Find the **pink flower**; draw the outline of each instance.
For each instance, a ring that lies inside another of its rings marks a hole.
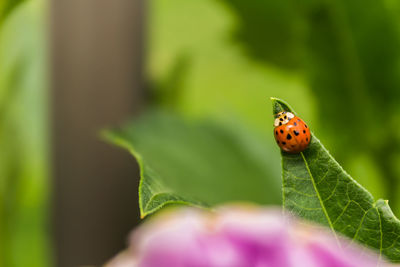
[[[147,221],[132,233],[129,248],[110,262],[107,266],[113,267],[235,267],[355,267],[384,266],[385,262],[379,262],[379,256],[345,239],[336,236],[326,229],[309,224],[288,215],[283,215],[281,210],[264,208],[253,206],[222,206],[214,212],[191,208],[173,209],[155,216]]]

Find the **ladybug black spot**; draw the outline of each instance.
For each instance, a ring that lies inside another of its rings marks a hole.
[[[282,134],[285,132],[281,129],[280,132]]]
[[[278,135],[278,131],[274,132],[277,134],[275,135]]]
[[[297,137],[299,134],[300,133],[296,130],[294,130],[294,133]]]
[[[297,122],[294,122],[294,126],[297,126]]]
[[[306,132],[304,129],[303,131],[304,135]]]
[[[283,141],[282,144],[285,145],[286,145],[286,142]]]
[[[307,143],[308,142],[308,138],[306,138]]]
[[[288,140],[292,139],[292,136],[289,134],[288,133],[286,139]]]

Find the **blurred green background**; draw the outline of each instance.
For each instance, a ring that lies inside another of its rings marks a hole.
[[[149,10],[149,46],[147,73],[156,104],[171,108],[189,118],[208,117],[222,121],[234,118],[247,128],[266,136],[272,132],[272,120],[268,97],[273,96],[287,100],[310,125],[312,129],[347,171],[376,197],[388,199],[395,213],[400,214],[399,181],[399,146],[400,134],[397,125],[400,121],[399,18],[399,7],[397,1],[302,1],[246,1],[226,0],[216,1],[152,0]],[[274,161],[279,155],[271,137],[264,143],[270,154],[268,160]],[[277,162],[275,166],[278,174],[281,165]]]
[[[148,106],[174,113],[194,122],[207,120],[235,132],[245,144],[253,146],[251,157],[258,154],[268,165],[270,188],[265,190],[279,190],[280,168],[279,150],[272,137],[272,118],[269,97],[279,97],[289,102],[345,169],[377,198],[388,199],[395,214],[400,215],[400,132],[398,128],[400,121],[400,3],[392,0],[309,0],[305,1],[283,0],[268,1],[256,0],[247,1],[231,0],[152,0],[147,3],[145,26],[146,33],[144,75]],[[49,243],[48,222],[49,169],[53,166],[47,152],[49,148],[48,101],[46,61],[48,26],[45,22],[49,3],[39,0],[2,0],[0,4],[0,266],[51,266],[52,255]],[[279,194],[274,193],[274,199],[264,200],[269,203],[280,203]],[[190,158],[192,151],[182,157]],[[144,137],[148,135],[145,128],[142,132]]]
[[[48,242],[47,220],[48,192],[49,185],[48,174],[48,156],[47,149],[49,145],[47,123],[47,82],[46,77],[45,4],[42,0],[12,1],[2,0],[0,4],[0,266],[48,266],[50,259],[50,249]]]

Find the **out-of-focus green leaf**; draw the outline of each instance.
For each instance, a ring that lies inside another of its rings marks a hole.
[[[233,13],[237,21],[237,25],[233,31],[233,40],[241,45],[250,57],[256,61],[261,62],[266,62],[287,69],[296,69],[301,67],[304,54],[304,34],[307,30],[305,21],[301,10],[309,4],[305,1],[302,2],[302,9],[295,5],[296,2],[292,0],[276,0],[272,1],[256,0],[245,1],[237,0],[222,0]]]
[[[346,173],[313,134],[310,146],[303,152],[295,154],[282,153],[284,207],[300,217],[328,226],[334,231],[345,235],[351,239],[378,250],[380,254],[395,262],[400,262],[400,222],[392,213],[387,201],[379,200],[375,202],[371,194]],[[286,103],[278,99],[273,99],[273,113],[275,114],[281,111],[293,111]]]
[[[49,266],[49,255],[46,205],[47,205],[47,146],[48,138],[47,133],[46,74],[45,54],[46,48],[45,31],[46,27],[45,20],[46,2],[41,0],[29,0],[15,7],[0,24],[0,192],[0,266],[29,266],[38,267]],[[1,5],[8,5],[12,2],[2,1]]]
[[[223,123],[234,118],[246,127],[260,135],[269,136],[273,129],[272,124],[266,122],[271,116],[267,104],[269,95],[275,95],[293,101],[298,101],[299,109],[309,122],[313,122],[314,104],[310,90],[305,86],[303,78],[295,73],[280,70],[272,65],[262,65],[258,62],[248,58],[248,52],[235,42],[231,36],[234,31],[241,24],[224,4],[219,1],[207,0],[197,1],[175,0],[151,0],[149,6],[149,46],[148,65],[147,73],[157,105],[172,109],[177,113],[188,119],[208,118]],[[271,139],[267,137],[266,145],[271,148],[272,152],[278,155],[279,149]],[[270,165],[272,175],[278,175],[273,179],[279,179],[280,163]]]
[[[174,115],[158,112],[151,112],[136,120],[119,130],[110,131],[106,135],[110,141],[127,149],[134,155],[140,165],[141,173],[141,179],[139,189],[139,203],[142,218],[169,203],[181,203],[208,207],[220,203],[230,201],[252,201],[263,204],[280,204],[281,194],[278,176],[273,166],[279,165],[279,161],[272,156],[271,149],[265,140],[244,129],[239,123],[231,124],[222,124],[209,121],[193,122],[188,122]]]
[[[299,103],[299,109],[310,122],[313,118],[314,105],[311,93],[301,76],[296,73],[281,70],[272,65],[262,65],[258,62],[248,58],[248,53],[231,38],[233,31],[242,24],[221,1],[151,0],[149,8],[149,39],[148,74],[154,93],[161,104],[173,107],[175,111],[187,117],[210,117],[224,120],[233,115],[237,117],[254,129],[269,134],[272,130],[272,124],[265,123],[265,118],[270,117],[270,113],[265,104],[271,94]]]
[[[25,1],[26,0],[2,0],[0,3],[0,25],[4,19],[11,13],[13,9],[17,7],[18,5],[19,4]]]

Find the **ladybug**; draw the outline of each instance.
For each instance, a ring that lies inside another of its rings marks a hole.
[[[280,112],[275,116],[276,118],[274,124],[274,133],[275,139],[279,147],[284,151],[290,153],[299,153],[305,150],[308,146],[311,140],[311,135],[310,131],[308,127],[303,120],[296,116],[290,112]]]

